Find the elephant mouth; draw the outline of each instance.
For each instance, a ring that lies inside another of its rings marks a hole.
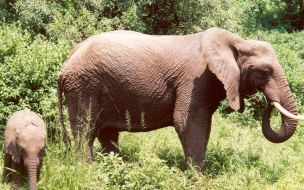
[[[291,113],[284,108],[277,102],[272,102],[272,103],[276,108],[279,112],[287,117],[292,118],[290,119],[300,120],[304,120],[304,116],[302,115],[295,115]]]

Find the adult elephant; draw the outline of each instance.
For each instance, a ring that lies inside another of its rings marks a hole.
[[[109,32],[93,36],[76,46],[67,59],[58,75],[58,88],[59,108],[62,124],[64,128],[62,113],[62,91],[66,98],[71,129],[74,136],[84,135],[85,126],[89,126],[89,134],[85,136],[88,140],[87,159],[88,164],[92,161],[92,148],[93,140],[97,137],[106,152],[112,151],[119,152],[117,147],[119,132],[124,131],[136,132],[152,130],[168,126],[174,126],[182,145],[186,158],[190,158],[199,166],[203,165],[211,128],[212,115],[216,110],[222,100],[227,97],[229,105],[232,109],[242,112],[244,108],[244,98],[255,93],[259,90],[263,92],[269,101],[278,103],[297,119],[297,111],[295,101],[289,87],[284,73],[270,44],[266,42],[251,40],[245,40],[230,32],[219,28],[211,28],[204,32],[182,36],[154,36],[128,31],[119,31]],[[263,120],[263,134],[269,141],[277,143],[285,141],[291,137],[296,129],[297,121],[282,115],[282,127],[277,131],[272,131],[269,121],[272,105],[265,112]]]

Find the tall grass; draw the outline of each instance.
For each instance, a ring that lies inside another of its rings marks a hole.
[[[94,162],[90,165],[85,163],[85,159],[75,155],[77,151],[74,144],[66,155],[62,143],[48,142],[47,153],[41,171],[41,179],[38,183],[38,189],[130,189],[289,189],[304,189],[304,158],[303,153],[304,149],[302,136],[304,132],[303,124],[300,124],[294,136],[287,142],[280,144],[274,144],[269,142],[263,137],[260,126],[238,126],[229,118],[224,118],[216,112],[213,122],[213,126],[206,156],[207,171],[205,175],[197,172],[196,167],[184,168],[184,157],[180,142],[172,126],[171,127],[144,133],[131,133],[127,132],[121,133],[119,141],[120,156],[111,153],[107,155],[102,154],[102,149],[98,143],[94,143]],[[280,116],[274,116],[271,122],[274,127],[280,125]],[[0,185],[0,189],[10,189],[9,184]],[[3,155],[1,155],[1,167],[3,167]]]

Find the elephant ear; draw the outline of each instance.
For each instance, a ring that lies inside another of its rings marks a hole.
[[[240,44],[242,44],[244,40],[238,36],[228,31],[222,29],[216,28],[212,28],[205,31],[203,36],[202,43],[202,52],[205,60],[209,68],[223,84],[226,91],[229,106],[233,109],[242,112],[244,108],[244,103],[239,91],[240,85],[240,69],[237,63],[238,51]]]
[[[18,137],[18,130],[15,128],[11,126],[7,125],[7,130],[6,128],[4,136],[5,138],[5,143],[4,141],[5,151],[6,153],[12,155],[12,160],[17,163],[19,164],[20,160],[20,156],[16,142],[16,140]]]

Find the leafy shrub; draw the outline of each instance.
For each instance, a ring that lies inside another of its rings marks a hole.
[[[287,23],[288,21],[292,27],[292,29],[299,30],[303,30],[304,28],[304,19],[303,21],[304,15],[304,1],[302,0],[282,0],[284,3],[285,1],[284,12],[285,10],[284,15]]]
[[[10,23],[15,21],[16,20],[16,16],[17,16],[15,11],[13,5],[14,0],[1,0],[0,3],[0,23],[8,22]]]
[[[6,123],[8,117],[15,111],[27,107],[43,115],[46,122],[51,121],[55,121],[58,113],[53,110],[57,109],[56,84],[57,73],[70,50],[69,46],[63,43],[55,44],[46,40],[43,36],[37,36],[32,40],[28,31],[23,31],[18,27],[10,25],[5,25],[0,28],[0,37],[1,41],[0,45],[1,65],[0,71],[2,78],[0,85],[1,112],[0,117],[0,125],[3,127]],[[50,133],[55,126],[51,127],[49,125],[48,129]]]
[[[243,15],[245,19],[243,19],[243,26],[246,31],[249,32],[260,30],[274,30],[272,29],[291,32],[295,30],[304,30],[304,20],[302,19],[304,16],[304,0],[273,0],[275,1],[258,0],[254,1],[246,0],[242,2],[242,7],[247,7],[249,8]],[[234,3],[239,2],[238,0]]]
[[[129,0],[125,1],[119,0],[115,1],[107,0],[96,0],[74,1],[59,0],[55,1],[42,0],[17,0],[9,3],[10,6],[0,4],[0,9],[3,9],[3,21],[18,22],[23,29],[27,29],[32,35],[42,34],[53,41],[64,40],[73,45],[94,34],[106,31],[123,29],[126,30],[133,30],[149,34],[187,34],[200,31],[213,26],[217,26],[235,31],[239,29],[238,23],[240,23],[238,16],[232,16],[230,3],[226,0],[207,1],[193,0],[187,1],[181,0],[175,1],[155,0],[147,1],[143,0],[137,1]],[[240,6],[234,7],[235,13]]]
[[[19,20],[22,26],[34,31],[35,34],[41,34],[45,35],[46,33],[46,29],[45,29],[47,24],[52,21],[52,12],[50,8],[47,3],[47,0],[36,0],[32,1],[22,0],[21,1],[17,1],[14,5],[15,11],[16,9],[16,14],[20,15]]]

